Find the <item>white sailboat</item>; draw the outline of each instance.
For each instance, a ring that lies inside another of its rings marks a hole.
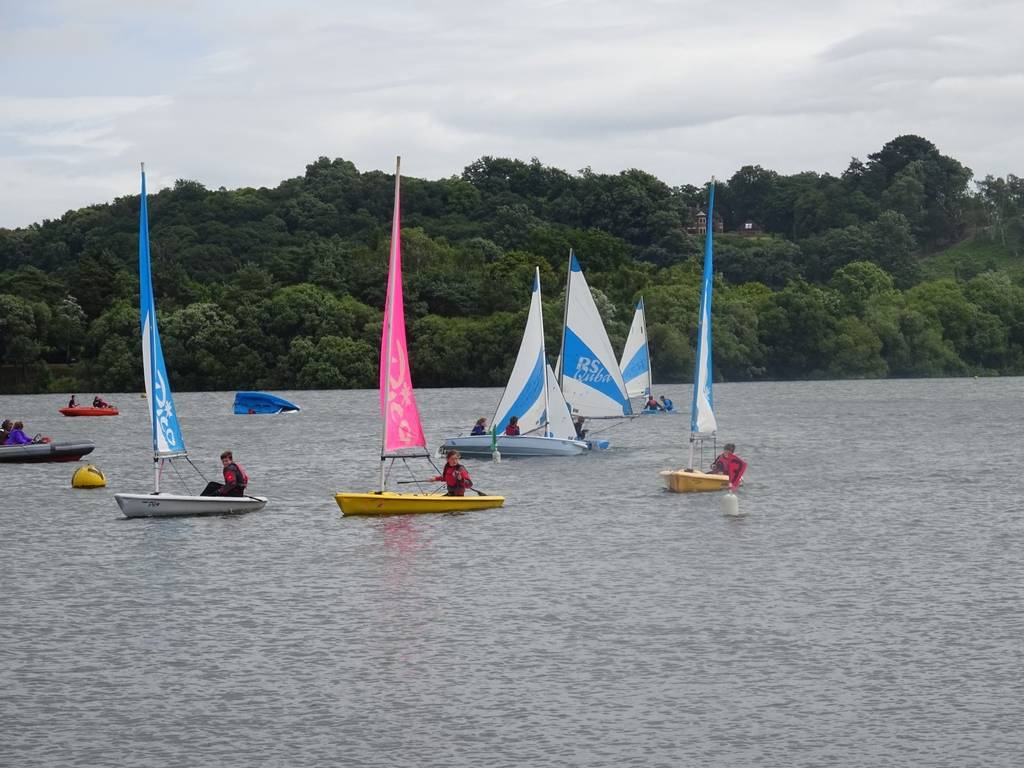
[[[595,419],[623,418],[634,414],[619,366],[602,320],[578,261],[570,248],[561,349],[556,366],[558,384],[574,418]],[[609,441],[590,439],[587,444],[592,448],[609,448]]]
[[[717,423],[713,403],[712,354],[712,334],[713,232],[714,180],[710,185],[702,288],[698,320],[695,369],[691,410],[691,425],[687,468],[678,470],[664,470],[660,473],[670,491],[682,493],[722,490],[729,485],[728,475],[707,473],[694,469],[695,448],[700,448],[702,457],[703,442],[708,439],[714,443],[717,430]]]
[[[675,409],[645,407],[646,399],[653,393],[653,376],[651,359],[649,350],[644,301],[642,295],[635,306],[635,312],[619,365],[629,398],[644,398],[636,412],[643,414],[656,414],[677,413]]]
[[[139,243],[140,297],[140,316],[145,384],[151,425],[155,476],[154,491],[150,494],[118,493],[114,498],[127,518],[236,514],[260,510],[267,504],[267,498],[252,496],[231,497],[163,493],[160,489],[161,476],[165,463],[188,456],[178,420],[162,351],[157,323],[150,264],[147,199],[144,164],[142,168]]]
[[[398,493],[387,490],[389,470],[399,459],[408,467],[408,459],[422,459],[427,461],[434,472],[441,472],[430,459],[413,387],[405,324],[401,248],[400,203],[400,157],[396,162],[394,203],[388,275],[381,343],[379,381],[379,404],[382,423],[380,453],[380,484],[377,492],[341,492],[334,495],[343,515],[379,516],[475,510],[502,507],[505,497],[487,495],[470,488],[472,495],[441,495],[437,493]],[[432,479],[418,479],[414,477],[406,482],[422,486],[436,481]]]
[[[576,438],[576,430],[554,373],[546,360],[539,274],[536,269],[528,319],[517,357],[504,392],[491,421],[495,435],[462,436],[446,439],[439,450],[444,451],[454,449],[467,454],[490,454],[496,449],[503,456],[554,456],[577,455],[588,450],[588,444]],[[502,434],[513,416],[517,417],[521,435],[509,436]]]

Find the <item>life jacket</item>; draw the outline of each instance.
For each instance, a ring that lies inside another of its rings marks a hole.
[[[747,467],[747,463],[735,454],[731,454],[728,458],[724,454],[720,454],[715,460],[711,467],[713,472],[727,475],[730,480],[730,484],[734,485],[738,484],[744,473]]]
[[[233,472],[233,481],[229,483],[244,488],[248,485],[249,479],[247,474],[245,471],[238,463],[233,462],[230,463],[224,468],[225,480],[227,480],[227,474],[229,471]]]
[[[513,425],[511,424],[506,427],[504,434],[508,436],[520,436],[520,429],[518,425]]]
[[[465,488],[472,488],[472,482],[464,466],[460,464],[453,466],[446,464],[442,473],[442,475],[448,488],[448,495],[461,496],[465,495]]]

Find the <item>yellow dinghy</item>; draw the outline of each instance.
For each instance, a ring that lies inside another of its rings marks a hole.
[[[697,470],[664,470],[659,473],[665,479],[667,490],[677,493],[685,493],[718,491],[728,488],[730,478],[726,475],[705,473]]]
[[[502,507],[506,498],[502,496],[455,496],[386,492],[380,493],[339,493],[334,496],[344,516],[380,516],[479,510]]]

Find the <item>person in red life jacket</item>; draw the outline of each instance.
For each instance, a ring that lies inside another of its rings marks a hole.
[[[504,432],[505,436],[520,436],[520,429],[518,425],[518,416],[511,416],[508,424]]]
[[[244,469],[233,460],[232,451],[226,451],[221,454],[225,484],[221,484],[214,481],[209,482],[201,495],[206,496],[225,496],[240,497],[244,495],[249,479]]]
[[[94,397],[93,404],[93,408],[108,408],[112,407],[98,395]]]
[[[726,443],[722,452],[711,465],[711,473],[723,474],[729,476],[729,491],[736,491],[749,464],[734,453],[735,445],[731,443]]]
[[[653,395],[649,393],[647,402],[645,404],[645,409],[650,411],[665,410],[665,408]]]
[[[447,452],[447,461],[441,475],[435,476],[432,480],[445,482],[448,496],[465,496],[465,489],[473,487],[468,471],[459,463],[460,455],[457,451],[452,450]]]

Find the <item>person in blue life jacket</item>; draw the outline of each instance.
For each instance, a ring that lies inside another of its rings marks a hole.
[[[471,434],[472,436],[476,436],[483,435],[487,434],[486,419],[484,418],[479,418],[476,422],[472,429]]]
[[[205,496],[223,496],[240,497],[244,495],[249,479],[247,474],[243,468],[235,462],[231,451],[224,451],[220,456],[223,468],[224,484],[210,481],[200,495]]]
[[[467,470],[460,462],[460,454],[454,450],[449,450],[446,455],[446,462],[441,475],[431,478],[435,481],[444,481],[447,487],[447,496],[464,496],[466,488],[472,488],[473,484]]]
[[[665,411],[673,411],[673,404],[672,400],[667,398],[663,395],[660,396],[661,405]]]

